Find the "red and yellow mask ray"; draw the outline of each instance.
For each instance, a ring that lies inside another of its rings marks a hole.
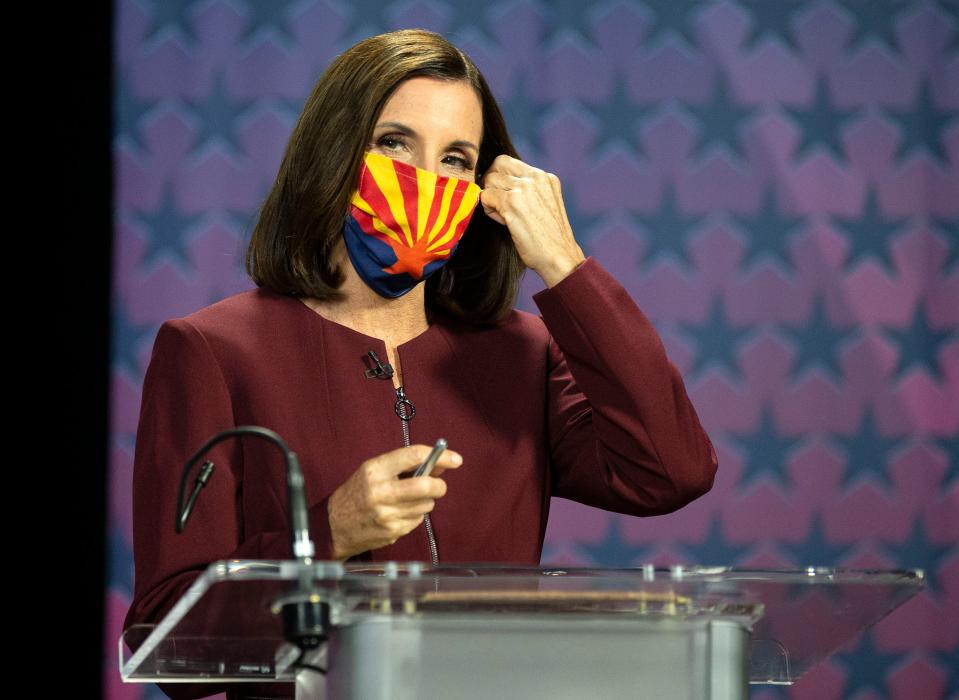
[[[345,231],[348,250],[359,273],[366,279],[364,272],[373,275],[408,275],[414,285],[436,270],[439,265],[426,269],[431,263],[448,260],[463,234],[479,200],[480,186],[466,180],[447,177],[374,153],[365,153],[358,188],[351,199],[351,217],[356,226],[351,227],[349,220]],[[389,247],[390,254],[381,246],[357,239],[360,233]],[[381,269],[368,269],[375,265]]]

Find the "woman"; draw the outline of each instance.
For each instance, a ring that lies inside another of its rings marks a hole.
[[[179,472],[186,458],[212,434],[235,425],[257,424],[278,431],[298,454],[304,471],[316,559],[416,560],[539,563],[551,495],[558,495],[614,511],[642,515],[671,512],[711,488],[716,455],[653,328],[621,287],[594,260],[585,259],[566,218],[558,179],[519,161],[487,83],[469,59],[436,33],[404,30],[367,39],[337,58],[316,85],[292,134],[276,183],[263,206],[247,255],[248,270],[258,287],[161,327],[145,381],[134,474],[135,595],[126,624],[159,620],[210,561],[231,558],[288,558],[283,465],[271,446],[251,439],[220,445],[211,456],[218,468],[180,537],[170,527]],[[441,210],[452,217],[443,252],[397,248],[385,229]],[[535,297],[543,318],[510,310],[524,265],[540,275],[548,288]],[[405,480],[440,436],[451,445],[432,476]],[[470,195],[477,204],[466,227]],[[459,194],[454,208],[444,187]]]

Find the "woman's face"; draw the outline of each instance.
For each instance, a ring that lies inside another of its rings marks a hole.
[[[415,77],[402,82],[387,101],[374,128],[369,150],[441,175],[475,182],[476,169],[483,130],[481,101],[473,87],[465,81],[447,81],[426,77]]]

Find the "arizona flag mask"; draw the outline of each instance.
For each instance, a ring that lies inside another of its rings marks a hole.
[[[480,186],[466,180],[446,177],[367,151],[361,169],[358,188],[351,199],[351,210],[344,227],[344,238],[349,255],[356,271],[372,289],[382,296],[393,298],[404,295],[448,261],[462,236],[479,201]]]

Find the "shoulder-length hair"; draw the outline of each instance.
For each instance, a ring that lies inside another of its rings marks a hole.
[[[256,284],[279,293],[329,300],[341,299],[344,276],[331,256],[340,238],[363,158],[381,110],[398,85],[411,77],[424,76],[445,80],[466,80],[476,91],[482,103],[483,132],[476,173],[484,173],[499,153],[519,158],[512,144],[500,109],[480,71],[466,55],[440,35],[424,30],[402,30],[367,38],[337,57],[317,82],[292,132],[275,182],[261,208],[246,254],[246,270]],[[487,217],[479,205],[451,260],[426,281],[426,305],[428,314],[443,313],[470,323],[485,324],[501,320],[512,308],[524,267],[506,228]]]

